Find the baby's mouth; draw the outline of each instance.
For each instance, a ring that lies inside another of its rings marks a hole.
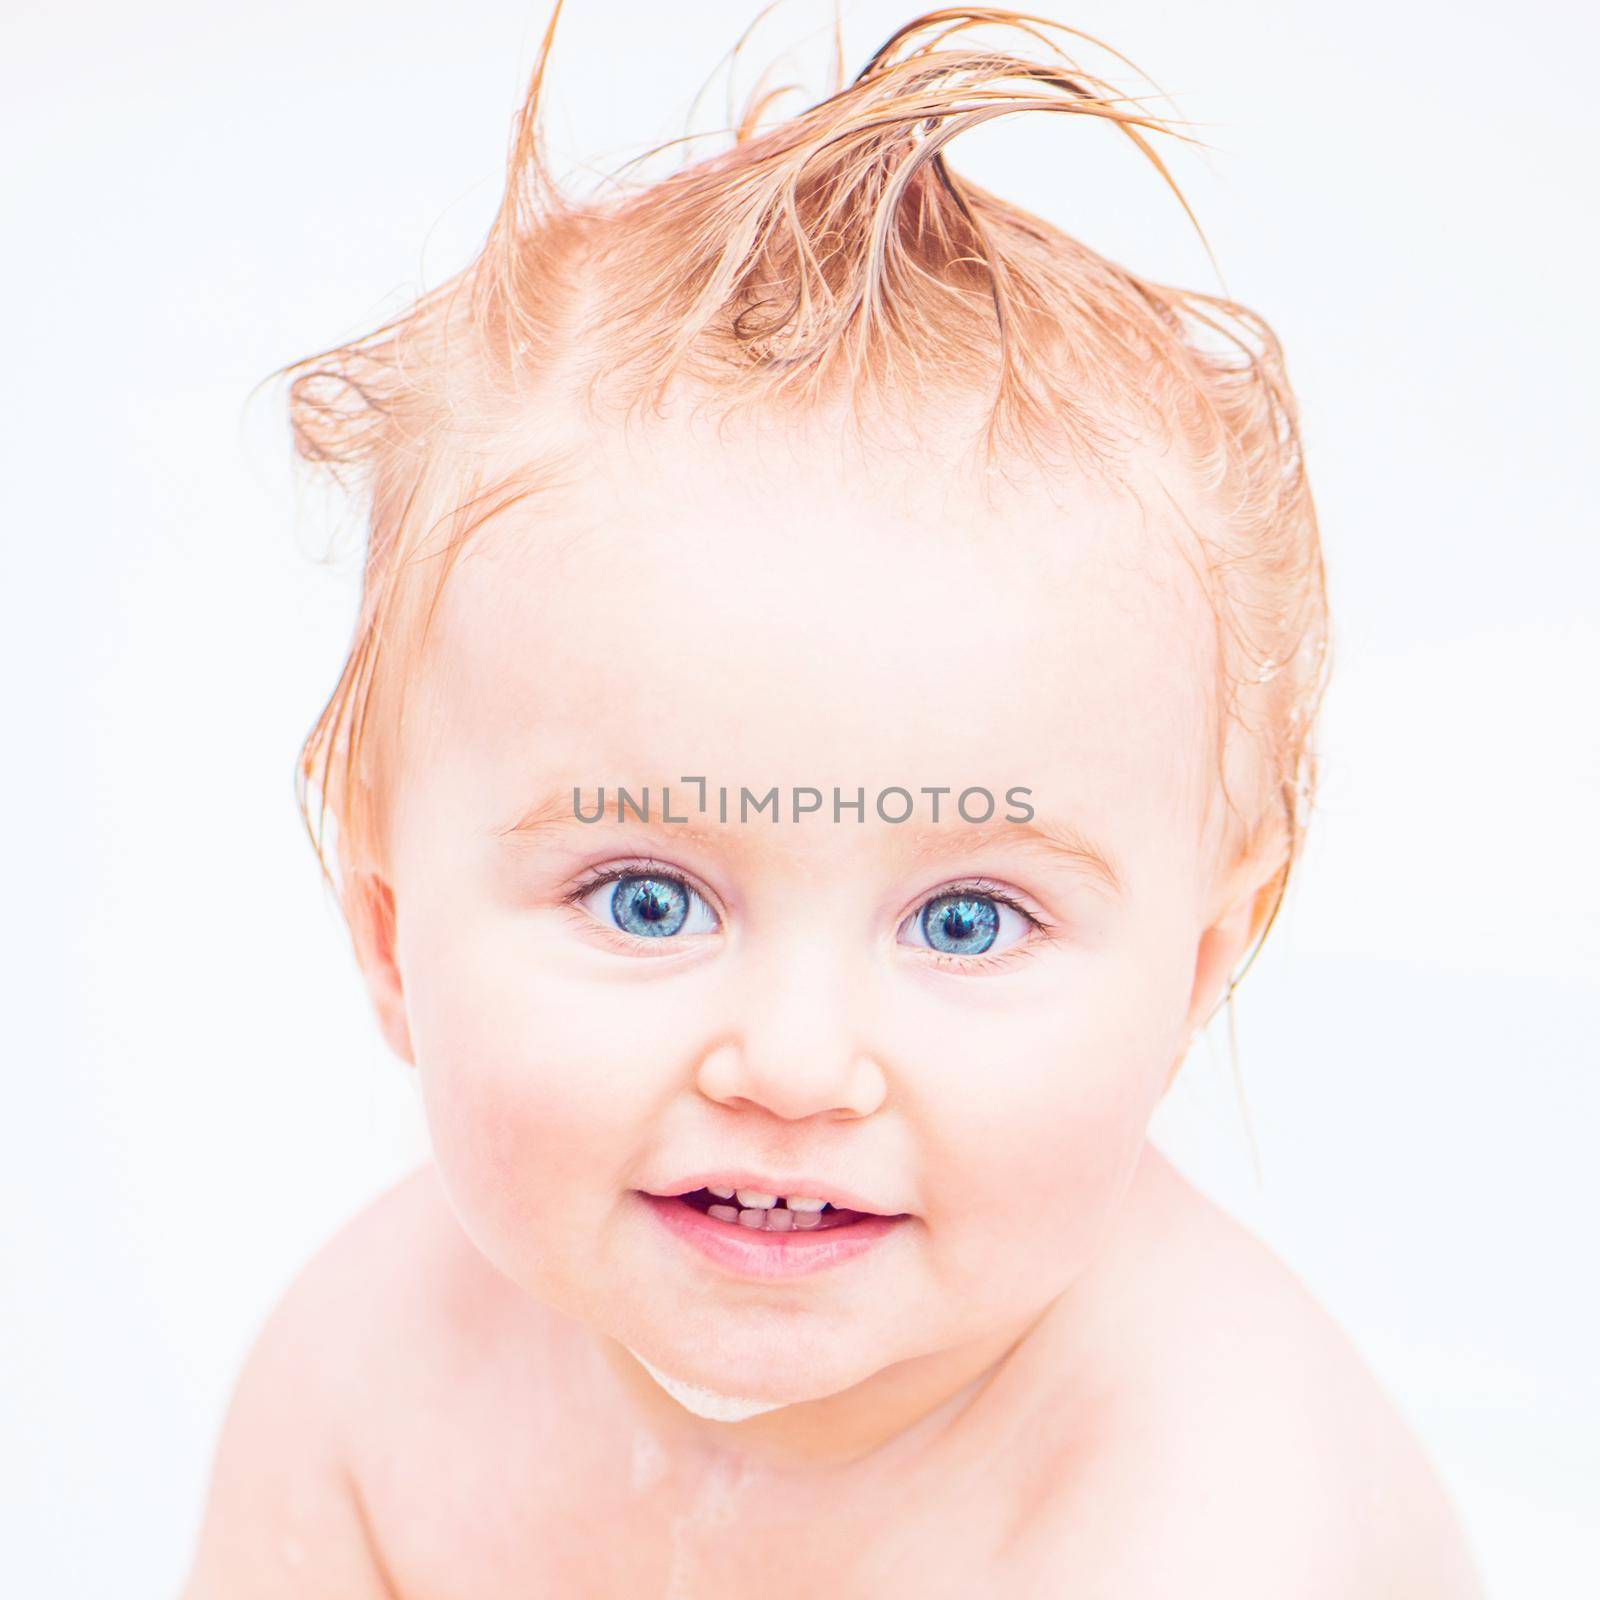
[[[739,1192],[725,1200],[704,1187],[690,1192],[667,1198],[690,1207],[729,1227],[758,1231],[825,1231],[861,1221],[876,1214],[834,1207],[831,1203],[822,1202],[820,1211],[812,1201],[803,1209],[791,1209],[781,1197],[771,1197],[772,1204],[747,1206]]]

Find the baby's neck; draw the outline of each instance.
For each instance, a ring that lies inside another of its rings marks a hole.
[[[737,1421],[716,1420],[704,1414],[712,1405],[685,1407],[643,1369],[635,1353],[607,1338],[600,1341],[607,1363],[618,1378],[627,1406],[666,1443],[693,1456],[720,1459],[738,1456],[759,1470],[810,1476],[880,1464],[903,1453],[922,1450],[953,1427],[977,1405],[995,1377],[1020,1354],[1048,1306],[1020,1326],[1008,1328],[981,1341],[895,1365],[838,1394],[775,1408]]]

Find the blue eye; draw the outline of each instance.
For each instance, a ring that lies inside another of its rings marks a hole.
[[[998,906],[990,899],[962,895],[942,897],[927,904],[921,914],[921,928],[931,947],[947,953],[964,954],[981,954],[993,944],[998,930]]]
[[[612,919],[625,931],[647,937],[667,936],[678,932],[687,918],[689,899],[683,886],[670,879],[628,877],[616,881],[610,903]]]
[[[621,873],[602,880],[578,900],[599,919],[628,934],[642,938],[665,938],[684,933],[714,931],[717,925],[715,916],[699,894],[675,877],[659,873]]]
[[[976,956],[1013,945],[1037,922],[1017,907],[1000,898],[965,890],[939,895],[929,900],[908,920],[904,930],[913,936],[906,941],[947,955]]]

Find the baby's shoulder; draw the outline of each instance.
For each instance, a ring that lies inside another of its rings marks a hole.
[[[324,1351],[324,1359],[339,1371],[349,1408],[353,1448],[362,1440],[382,1437],[398,1396],[436,1397],[497,1368],[496,1357],[511,1336],[532,1349],[544,1308],[512,1287],[466,1238],[450,1206],[435,1167],[424,1164],[367,1203],[332,1234],[302,1269],[279,1311],[293,1316],[307,1345]]]
[[[407,1443],[395,1433],[409,1407],[394,1403],[419,1376],[440,1370],[440,1316],[459,1304],[470,1275],[454,1265],[426,1171],[399,1183],[347,1222],[299,1269],[262,1324],[239,1374],[217,1443],[206,1507],[185,1592],[186,1599],[267,1594],[366,1596],[392,1593],[376,1510],[357,1462],[363,1454]]]
[[[1104,1443],[1092,1459],[1067,1453],[1059,1506],[1057,1552],[1093,1533],[1079,1512],[1092,1498],[1101,1532],[1119,1526],[1117,1594],[1226,1595],[1232,1600],[1292,1594],[1303,1600],[1390,1593],[1426,1600],[1471,1600],[1480,1593],[1452,1507],[1418,1442],[1348,1338],[1283,1262],[1242,1226],[1212,1205],[1163,1164],[1150,1181],[1148,1228],[1136,1267],[1119,1284],[1105,1332],[1117,1350],[1097,1430]]]
[[[529,1443],[552,1435],[560,1386],[551,1382],[551,1366],[566,1350],[557,1316],[495,1270],[463,1231],[431,1163],[411,1173],[349,1218],[307,1262],[276,1311],[304,1364],[326,1374],[315,1386],[329,1401],[322,1420],[341,1474],[356,1494],[378,1559],[396,1593],[431,1592],[444,1568],[471,1593],[494,1589],[479,1567],[494,1560],[504,1535],[503,1501],[508,1494],[538,1504],[542,1453]],[[509,1561],[526,1563],[538,1554],[518,1548]]]
[[[551,1314],[540,1303],[519,1292],[487,1262],[459,1226],[434,1167],[426,1163],[375,1197],[337,1227],[302,1265],[271,1311],[250,1364],[259,1367],[265,1350],[285,1409],[295,1411],[301,1430],[317,1430],[316,1446],[356,1488],[376,1521],[395,1494],[397,1463],[410,1462],[400,1481],[409,1489],[447,1439],[487,1452],[521,1385],[536,1391],[541,1352],[553,1338]]]

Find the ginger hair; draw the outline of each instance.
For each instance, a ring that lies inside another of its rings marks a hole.
[[[285,368],[295,449],[359,495],[368,521],[361,598],[352,644],[336,687],[303,745],[296,779],[301,812],[330,882],[327,822],[333,820],[345,915],[354,879],[386,861],[386,817],[405,689],[451,566],[478,527],[536,493],[560,463],[530,461],[509,477],[486,472],[487,444],[540,400],[616,400],[638,417],[685,383],[723,407],[771,406],[802,413],[842,394],[852,410],[924,404],[941,388],[983,398],[983,451],[1111,473],[1141,428],[1180,451],[1208,513],[1190,528],[1217,623],[1216,750],[1236,850],[1265,850],[1278,862],[1253,960],[1278,913],[1304,837],[1318,767],[1311,735],[1327,672],[1327,605],[1321,553],[1297,415],[1278,340],[1263,318],[1225,297],[1150,283],[1037,216],[957,176],[945,149],[961,133],[1002,116],[1056,112],[1106,123],[1134,142],[1189,212],[1150,135],[1186,139],[1176,124],[1077,65],[1063,46],[1107,48],[1056,22],[1008,10],[961,6],[927,12],[893,34],[852,80],[794,117],[762,124],[770,95],[755,92],[727,148],[658,179],[582,199],[564,193],[547,168],[538,118],[559,3],[512,127],[506,189],[482,249],[467,266],[378,330]],[[1253,775],[1240,804],[1226,778],[1229,731],[1246,732]]]

